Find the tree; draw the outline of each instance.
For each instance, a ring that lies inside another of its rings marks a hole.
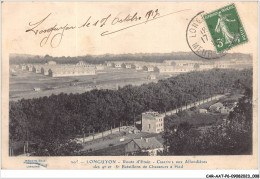
[[[253,142],[252,141],[252,89],[245,89],[245,96],[240,99],[237,105],[234,109],[234,111],[230,113],[227,120],[224,120],[220,123],[214,125],[204,133],[200,133],[192,128],[192,126],[187,123],[181,123],[178,125],[174,123],[172,117],[166,117],[165,120],[166,128],[163,137],[165,140],[165,145],[169,147],[168,155],[232,155],[251,154]]]
[[[182,123],[177,126],[176,125],[172,125],[169,129],[164,132],[163,137],[164,138],[166,142],[165,143],[166,146],[169,146],[169,153],[173,155],[191,155],[196,154],[196,150],[195,149],[197,145],[197,140],[198,132],[192,129],[192,127],[189,123],[185,122],[186,123]]]
[[[9,106],[10,108],[10,140],[24,141],[27,135],[29,139],[39,145],[44,144],[45,149],[40,151],[48,151],[49,155],[59,155],[58,150],[61,145],[65,145],[69,141],[79,136],[83,137],[87,132],[93,132],[110,130],[111,126],[116,127],[133,124],[134,118],[144,112],[151,109],[157,111],[164,112],[201,99],[202,95],[212,95],[213,91],[220,94],[225,89],[231,89],[238,84],[238,80],[243,91],[246,86],[252,86],[252,70],[233,71],[229,70],[214,69],[210,71],[192,72],[183,74],[164,80],[160,80],[156,83],[144,84],[140,86],[133,86],[129,85],[116,90],[94,90],[81,94],[66,94],[52,95],[48,97],[43,97],[35,99],[22,100],[15,102],[11,102]],[[183,145],[183,152],[187,152],[184,146],[192,146],[187,142],[193,142],[197,140],[193,129],[187,129],[181,126],[176,133],[170,134],[178,140],[182,139],[180,135],[182,130],[187,130],[187,136],[184,143],[179,145]],[[234,115],[238,117],[233,117],[233,121],[240,120],[239,115]],[[177,153],[173,145],[171,151]],[[244,118],[248,119],[249,115],[245,115]],[[250,95],[250,90],[245,91]],[[241,109],[235,109],[240,113]],[[182,151],[177,151],[178,154]]]

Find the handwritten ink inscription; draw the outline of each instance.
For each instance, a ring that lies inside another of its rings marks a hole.
[[[114,30],[115,31],[104,31],[99,35],[104,36],[105,36],[119,32],[133,27],[138,25],[145,24],[150,21],[154,20],[173,14],[178,13],[189,10],[190,9],[186,9],[177,11],[162,15],[161,14],[158,9],[154,10],[150,10],[148,11],[143,15],[139,15],[139,13],[137,12],[128,15],[124,17],[115,16],[114,18],[112,14],[109,14],[100,19],[96,19],[90,15],[84,23],[78,26],[69,24],[61,25],[56,24],[51,27],[47,28],[41,28],[41,24],[42,26],[48,19],[52,14],[52,13],[49,14],[44,18],[38,21],[29,23],[30,28],[25,31],[26,32],[32,32],[35,36],[43,35],[43,37],[40,42],[40,47],[43,47],[49,43],[50,47],[54,48],[58,47],[61,43],[65,33],[65,31],[68,31],[93,27],[99,27],[99,28],[107,26],[115,26],[115,27],[119,24],[126,24],[126,26],[122,28]]]

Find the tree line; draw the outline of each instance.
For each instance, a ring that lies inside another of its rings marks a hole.
[[[32,141],[37,143],[36,155],[60,155],[67,154],[75,155],[75,152],[79,150],[80,146],[70,142],[72,138],[86,136],[96,132],[101,132],[116,127],[124,125],[132,125],[138,116],[143,112],[151,109],[162,113],[196,101],[208,98],[217,94],[222,94],[233,88],[243,88],[252,86],[252,69],[242,70],[243,71],[224,69],[214,69],[209,71],[193,72],[183,74],[164,80],[160,80],[156,83],[144,84],[140,86],[134,86],[130,85],[122,87],[117,90],[97,89],[81,94],[64,94],[54,95],[33,99],[24,99],[14,102],[9,102],[9,135],[11,141]]]
[[[169,146],[168,151],[161,154],[162,155],[248,155],[252,154],[253,143],[252,140],[253,129],[252,122],[253,121],[252,114],[252,89],[249,85],[244,92],[245,95],[239,101],[236,107],[230,113],[226,120],[224,120],[220,123],[217,123],[203,133],[200,132],[187,122],[181,123],[178,125],[166,125],[166,128],[163,137],[165,140],[165,145]]]
[[[88,63],[95,64],[102,64],[106,61],[133,61],[156,62],[161,63],[165,60],[180,60],[178,59],[187,60],[197,60],[201,61],[202,59],[194,54],[193,52],[174,52],[170,53],[153,53],[149,54],[145,53],[129,54],[120,54],[116,55],[110,54],[91,56],[93,55],[80,56],[74,57],[67,56],[55,57],[48,55],[42,56],[34,55],[36,56],[28,55],[22,55],[16,54],[10,55],[10,64],[29,64],[42,63],[40,64],[46,63],[49,61],[54,61],[60,64],[75,64],[79,62],[80,61],[84,61]],[[230,54],[227,54],[220,59],[223,60],[228,60],[232,59],[252,61],[252,56],[248,54],[234,53]]]

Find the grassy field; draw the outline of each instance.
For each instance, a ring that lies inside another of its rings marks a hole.
[[[45,76],[41,74],[37,74],[33,72],[19,70],[10,75],[10,85],[9,83],[10,100],[16,101],[23,98],[25,99],[36,98],[46,96],[50,96],[51,94],[68,93],[83,93],[90,90],[95,89],[115,89],[119,86],[124,86],[129,84],[136,85],[140,85],[144,83],[155,82],[160,79],[168,78],[170,75],[153,72],[137,71],[133,69],[124,69],[108,68],[101,71],[97,71],[97,75],[85,76],[66,77],[54,78],[49,76]],[[152,74],[156,75],[157,79],[155,80],[150,80],[146,78]],[[40,91],[34,91],[34,88],[40,88]]]

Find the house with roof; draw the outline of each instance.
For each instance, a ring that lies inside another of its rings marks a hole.
[[[47,64],[50,65],[56,65],[56,62],[54,61],[48,61]]]
[[[154,71],[154,66],[147,66],[147,71],[149,72]]]
[[[175,64],[173,60],[164,60],[163,63],[168,66],[170,66]]]
[[[104,65],[100,64],[98,65],[96,65],[95,68],[97,70],[104,70],[105,66],[104,68]]]
[[[125,68],[129,69],[133,68],[133,65],[130,63],[126,63],[125,66]]]
[[[149,80],[155,80],[156,78],[156,76],[151,74],[152,75],[150,75],[146,78]]]
[[[109,61],[106,61],[105,63],[107,67],[112,67],[113,63]]]
[[[225,60],[220,60],[222,61],[217,61],[214,63],[214,67],[217,68],[228,68],[228,67],[230,64],[230,62]]]
[[[88,64],[84,61],[80,61],[75,65],[78,66],[84,66]]]
[[[114,62],[114,63],[113,67],[118,68],[122,68],[124,66],[122,62]]]
[[[134,155],[137,153],[147,152],[149,156],[156,156],[158,152],[163,151],[164,149],[164,147],[162,143],[158,141],[155,137],[147,138],[142,138],[142,137],[139,139],[134,139],[130,141],[130,142],[125,145],[125,154],[128,155]]]
[[[203,113],[201,114],[206,113],[208,112],[207,109],[201,109],[203,108],[199,109],[199,113]]]
[[[32,89],[34,89],[34,91],[40,91],[41,89],[37,87],[36,87]]]
[[[45,75],[49,75],[49,68],[50,70],[49,66],[45,65],[46,66],[41,67],[41,74]]]
[[[157,66],[157,68],[158,68],[160,73],[168,73],[175,72],[175,67],[173,66],[159,65],[161,66]]]
[[[36,73],[41,73],[41,66],[39,65],[34,65],[32,71]]]
[[[26,65],[22,64],[20,64],[19,67],[19,69],[24,70],[26,69]]]
[[[142,132],[157,133],[163,132],[164,130],[164,114],[160,114],[157,112],[152,111],[149,111],[142,113]]]
[[[149,65],[145,65],[144,67],[143,65],[143,70],[146,71],[150,72],[154,71],[154,66]]]
[[[54,68],[50,68],[48,72],[51,77],[60,77],[77,76],[94,75],[96,74],[96,72],[94,68],[87,67],[75,66],[61,66]]]
[[[136,64],[135,67],[136,70],[143,70],[143,66],[140,64]]]
[[[220,109],[224,107],[225,106],[221,103],[220,102],[216,103],[210,106],[209,109],[211,112],[220,112]]]
[[[177,66],[189,67],[187,66],[193,67],[194,65],[194,64],[198,63],[202,63],[198,61],[186,60],[173,60],[173,62],[171,63],[173,63]]]
[[[33,70],[33,66],[30,64],[26,66],[26,70],[30,71],[31,73]]]
[[[227,107],[224,107],[220,108],[220,113],[223,114],[229,114],[231,110],[231,109]]]
[[[206,62],[202,64],[199,64],[199,66],[198,70],[209,70],[214,68],[214,64],[210,62],[206,63],[208,62]]]

